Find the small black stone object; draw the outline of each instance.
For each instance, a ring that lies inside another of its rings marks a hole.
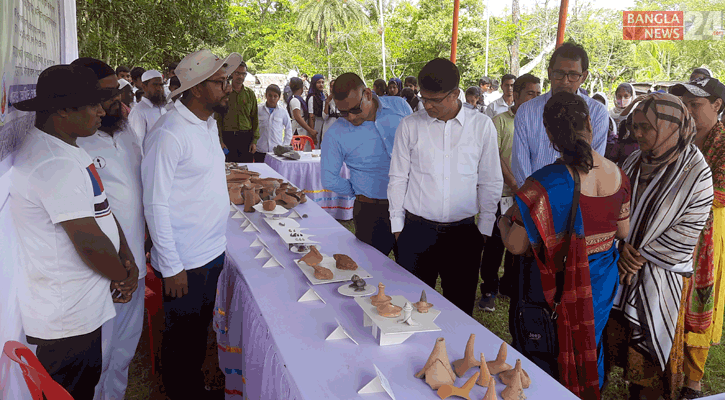
[[[365,280],[364,280],[357,275],[353,275],[351,279],[352,283],[348,286],[351,288],[354,288],[355,292],[360,292],[365,290],[366,284]]]

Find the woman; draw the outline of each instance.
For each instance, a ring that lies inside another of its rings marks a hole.
[[[380,97],[387,95],[387,87],[386,82],[382,79],[377,79],[376,81],[375,79],[373,86],[375,94]]]
[[[610,114],[609,122],[609,126],[607,138],[607,144],[605,153],[605,157],[611,161],[616,162],[615,158],[616,156],[616,144],[618,136],[617,124]],[[606,109],[609,109],[609,105],[608,100],[606,96],[603,92],[597,92],[591,98],[598,101],[604,105]]]
[[[622,115],[624,110],[631,104],[634,99],[636,92],[632,84],[628,83],[620,83],[615,91],[615,105],[610,111],[610,115],[614,120],[618,127],[626,118],[627,114]]]
[[[398,78],[391,78],[389,82],[388,83],[388,95],[391,96],[400,96],[401,94],[402,88],[403,86],[402,81]]]
[[[613,240],[626,237],[629,229],[629,209],[630,187],[628,178],[616,165],[591,149],[592,129],[588,106],[581,97],[570,93],[562,92],[553,95],[544,107],[544,125],[553,147],[563,155],[556,163],[546,166],[533,174],[516,194],[516,203],[499,222],[503,243],[512,254],[522,254],[531,249],[536,262],[532,270],[526,271],[523,262],[522,281],[518,301],[545,303],[560,316],[556,319],[559,353],[552,363],[557,368],[552,375],[579,397],[587,399],[599,398],[604,375],[602,336],[618,286],[617,251]],[[565,262],[562,304],[558,307],[553,306],[556,287],[556,259],[566,244],[565,233],[574,195],[575,177],[580,179],[580,195],[573,235]]]
[[[401,97],[403,97],[409,105],[414,112],[418,111],[422,105],[420,102],[420,100],[412,88],[404,88],[401,92]]]
[[[339,117],[339,112],[335,104],[334,97],[332,94],[335,81],[336,80],[332,79],[329,86],[330,94],[325,101],[325,106],[323,112],[324,124],[322,130],[322,135],[320,139],[320,146],[322,145],[322,141],[326,132]]]
[[[323,114],[326,97],[324,91],[324,77],[320,74],[315,74],[312,78],[306,101],[308,106],[309,114],[309,126],[314,128],[317,133],[321,132],[323,127],[324,121]],[[319,142],[320,138],[317,138],[316,146],[319,146]]]
[[[607,328],[608,359],[612,364],[624,368],[624,379],[630,381],[630,399],[676,398],[683,379],[681,367],[684,337],[684,314],[679,313],[682,296],[686,294],[693,268],[692,260],[697,240],[709,214],[713,196],[711,173],[703,156],[694,144],[695,126],[687,109],[677,97],[663,93],[653,93],[638,99],[632,114],[632,131],[640,146],[624,163],[624,170],[632,183],[632,204],[631,229],[626,239],[620,243],[621,256],[618,264],[622,281]]]

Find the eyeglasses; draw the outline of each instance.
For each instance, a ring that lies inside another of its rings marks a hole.
[[[359,104],[355,107],[345,111],[339,109],[339,113],[342,118],[347,118],[350,114],[357,115],[362,113],[363,111],[361,107],[363,102],[364,98],[365,91],[363,90],[361,93],[361,100]]]
[[[423,97],[421,95],[421,99],[422,99],[424,103],[429,103],[437,105],[441,104],[448,96],[453,93],[456,89],[454,88],[441,98],[436,99]]]
[[[227,77],[226,79],[222,80],[207,80],[204,82],[210,82],[218,84],[221,86],[222,90],[226,89],[229,85],[231,85],[233,78],[231,77]]]
[[[559,70],[555,70],[551,72],[551,78],[555,80],[561,80],[565,78],[566,77],[569,82],[575,82],[579,80],[583,75],[583,74],[576,72],[567,72],[569,73]]]

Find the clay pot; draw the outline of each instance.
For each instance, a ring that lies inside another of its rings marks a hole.
[[[262,202],[264,211],[273,211],[276,207],[276,202],[272,200],[267,200]]]
[[[523,400],[527,398],[523,391],[523,387],[522,383],[521,378],[523,374],[521,367],[520,360],[517,360],[517,369],[515,369],[510,382],[505,389],[501,392],[503,400]]]
[[[244,189],[244,212],[254,212],[253,206],[260,202],[261,199],[254,189]]]
[[[242,193],[242,188],[239,186],[235,186],[237,187],[230,188],[229,191],[230,200],[233,204],[238,205],[240,205],[244,203],[244,199]]]
[[[425,291],[426,290],[423,290],[419,302],[413,304],[413,306],[417,309],[419,313],[426,313],[429,311],[428,310],[434,305],[427,302],[427,297]]]
[[[501,372],[506,371],[512,369],[512,366],[506,363],[507,353],[507,343],[503,341],[496,358],[494,361],[488,361],[487,364],[489,371],[493,376]]]
[[[474,350],[475,334],[471,334],[467,343],[464,354],[464,358],[454,361],[452,364],[455,372],[458,377],[462,377],[470,368],[480,366],[481,361],[475,359]]]
[[[392,318],[400,316],[402,308],[394,305],[390,303],[387,303],[377,307],[378,314],[384,317],[388,318]]]
[[[371,302],[373,306],[378,307],[385,304],[390,302],[393,299],[389,296],[385,295],[384,288],[385,290],[385,286],[381,281],[378,285],[379,290],[377,295],[371,297]]]
[[[438,396],[442,399],[445,399],[451,396],[456,396],[467,399],[467,400],[471,400],[469,395],[471,390],[474,386],[477,379],[480,373],[477,372],[470,378],[467,381],[463,386],[459,388],[452,385],[444,385],[440,387],[437,391]]]
[[[315,266],[319,264],[323,259],[323,257],[319,252],[315,246],[311,246],[309,252],[299,260],[303,262],[310,266]]]
[[[334,254],[333,257],[336,261],[336,268],[343,270],[356,270],[359,266],[350,257],[344,254]]]
[[[329,280],[333,278],[333,273],[330,269],[317,265],[313,265],[314,271],[315,269],[314,275],[316,279],[323,280]]]
[[[483,353],[480,353],[480,360],[482,361],[479,366],[480,368],[480,373],[479,378],[476,383],[480,386],[487,386],[490,380],[491,376],[491,375],[488,369],[487,364],[486,362],[482,362],[485,360],[484,355]]]
[[[527,372],[522,369],[520,359],[518,359],[515,365],[514,369],[507,371],[502,372],[498,375],[503,384],[509,385],[512,381],[515,374],[520,373],[520,377],[523,389],[528,389],[531,383],[531,380]],[[517,372],[518,369],[521,372]]]
[[[425,365],[414,377],[421,378],[425,377],[426,382],[434,391],[445,385],[453,385],[455,380],[455,374],[451,368],[445,345],[445,339],[441,337],[437,339],[434,348],[429,357]]]
[[[234,169],[230,169],[230,174],[226,176],[227,181],[232,180],[242,180],[240,181],[246,180],[252,178],[252,175],[247,172],[249,171],[243,171]]]

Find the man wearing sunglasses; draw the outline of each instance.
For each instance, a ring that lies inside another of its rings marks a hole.
[[[378,97],[371,89],[367,88],[359,76],[353,73],[344,73],[336,79],[332,91],[340,116],[336,122],[326,132],[321,161],[323,187],[338,194],[356,196],[353,214],[356,238],[374,247],[387,256],[395,246],[395,239],[391,230],[387,196],[388,176],[396,129],[404,117],[411,114],[412,110],[404,98],[391,96]],[[339,177],[343,161],[350,170],[350,179]]]
[[[431,287],[435,287],[437,278],[440,274],[444,296],[470,316],[473,311],[481,256],[485,237],[491,236],[503,184],[503,179],[498,151],[496,130],[490,118],[476,110],[464,107],[458,98],[460,75],[457,66],[447,59],[437,58],[425,65],[418,75],[421,97],[424,101],[425,112],[418,112],[402,121],[396,133],[389,176],[388,194],[392,231],[397,239],[398,263]]]
[[[519,187],[523,184],[527,177],[539,169],[554,162],[560,155],[552,146],[543,124],[543,111],[545,103],[556,93],[562,91],[578,94],[586,100],[590,110],[591,124],[593,131],[592,148],[600,154],[605,153],[609,122],[608,111],[604,105],[583,94],[579,89],[588,76],[589,59],[585,50],[578,44],[571,42],[566,42],[556,50],[549,61],[548,72],[552,90],[523,104],[516,113],[514,124],[514,134],[511,165],[512,171]]]

